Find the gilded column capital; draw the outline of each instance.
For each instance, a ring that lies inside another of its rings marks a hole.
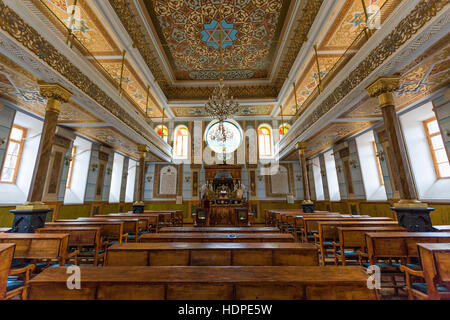
[[[295,148],[301,153],[299,154],[304,154],[307,147],[307,143],[305,142],[297,142],[295,146]]]
[[[383,76],[379,77],[368,86],[367,85],[366,89],[370,97],[378,97],[380,105],[380,107],[391,106],[395,105],[393,97],[393,92],[400,88],[400,77],[396,75],[392,76]]]
[[[146,155],[149,151],[149,147],[147,145],[143,144],[138,144],[137,147],[138,147],[138,151],[141,153],[141,157],[144,158],[146,157]]]
[[[48,99],[47,106],[46,110],[51,110],[56,112],[60,112],[60,103],[66,103],[71,100],[72,93],[61,85],[57,83],[48,83],[44,81],[37,81],[40,88],[40,92],[41,96]]]

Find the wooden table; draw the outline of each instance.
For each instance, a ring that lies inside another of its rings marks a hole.
[[[0,243],[0,300],[4,299],[6,294],[6,290],[9,272],[10,272],[11,264],[14,252],[15,246],[15,244],[11,243],[10,244],[4,243]]]
[[[264,267],[258,266],[242,267],[111,267],[97,268],[81,267],[81,290],[68,290],[66,283],[67,279],[66,268],[49,268],[35,277],[30,282],[29,299],[36,300],[69,299],[110,300],[132,300],[136,299],[155,300],[213,300],[221,299],[228,300],[315,299],[375,299],[375,291],[367,289],[367,275],[361,267],[291,267]]]
[[[0,233],[9,233],[11,230],[11,228],[0,228]]]
[[[221,233],[148,233],[143,235],[139,238],[140,242],[294,242],[294,238],[291,234],[273,233],[235,233],[233,234]]]
[[[435,225],[432,227],[438,231],[443,232],[450,232],[450,225]]]
[[[158,233],[189,233],[193,232],[206,233],[276,233],[281,231],[277,228],[273,227],[167,227],[159,229]]]
[[[167,242],[165,243],[139,243],[115,244],[108,248],[105,266],[112,266],[233,266],[319,266],[317,248],[311,244],[287,243],[191,243]]]

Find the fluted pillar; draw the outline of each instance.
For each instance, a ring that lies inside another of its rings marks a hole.
[[[145,175],[145,162],[149,149],[147,145],[138,144],[138,151],[140,152],[139,165],[138,183],[137,200],[133,205],[133,212],[136,213],[140,213],[144,212],[145,203],[144,202],[144,197]]]
[[[314,205],[312,201],[311,200],[311,195],[309,185],[308,173],[307,169],[305,151],[307,146],[306,142],[298,142],[296,145],[296,149],[298,150],[299,154],[299,158],[302,174],[302,178],[304,195],[304,199],[302,203],[302,207],[304,212],[314,212]]]
[[[399,89],[400,85],[400,81],[399,76],[383,76],[378,78],[366,88],[370,97],[378,97],[379,101],[379,105],[382,111],[385,128],[388,139],[392,152],[392,162],[393,179],[395,180],[400,196],[400,201],[394,204],[393,210],[396,212],[400,225],[404,226],[410,231],[433,231],[429,214],[434,208],[428,208],[427,204],[419,201],[418,196],[410,166],[406,148],[400,124],[399,119],[396,113],[393,92]]]
[[[28,197],[28,201],[24,204],[16,207],[16,210],[11,211],[16,215],[13,224],[13,232],[32,232],[37,228],[42,227],[45,221],[46,214],[51,211],[42,201],[43,199],[44,190],[52,149],[61,103],[66,103],[70,100],[72,93],[57,83],[47,83],[39,80],[40,92],[41,96],[47,99],[46,109],[43,127],[35,166],[32,178]]]

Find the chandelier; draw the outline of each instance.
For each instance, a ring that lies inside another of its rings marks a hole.
[[[220,141],[225,144],[227,140],[233,138],[229,134],[225,128],[223,124],[224,121],[230,118],[234,115],[239,112],[239,105],[234,99],[232,95],[231,98],[228,98],[228,89],[224,87],[223,80],[223,29],[222,22],[220,22],[220,41],[219,45],[220,53],[220,65],[219,84],[214,90],[212,95],[209,99],[205,106],[205,111],[207,114],[220,122],[220,130],[217,131],[217,134],[223,135],[221,137],[217,136],[217,140],[215,141]]]

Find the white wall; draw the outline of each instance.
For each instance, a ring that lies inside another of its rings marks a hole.
[[[339,190],[339,186],[336,169],[335,163],[335,159],[333,155],[333,150],[330,150],[324,154],[325,163],[326,171],[328,186],[330,197],[330,201],[340,201],[341,199]]]
[[[43,122],[20,112],[17,112],[14,121],[14,123],[27,129],[27,133],[17,177],[16,184],[0,183],[0,203],[10,205],[23,204],[27,199],[30,188],[31,182],[36,161],[43,124]]]
[[[121,186],[123,171],[124,158],[121,154],[115,153],[114,155],[113,172],[112,170],[111,186],[109,198],[109,202],[112,203],[119,203],[120,201],[120,196]]]
[[[125,201],[129,203],[134,201],[134,197],[136,181],[137,162],[135,160],[129,159],[128,173],[127,180],[126,190]]]
[[[435,116],[431,102],[422,106],[400,116],[400,121],[404,136],[411,166],[419,195],[419,199],[424,200],[431,200],[435,201],[442,200],[450,200],[450,179],[437,179],[432,158],[425,132],[423,121]]]
[[[81,138],[77,136],[74,141],[74,145],[76,148],[76,153],[73,164],[73,169],[70,188],[67,188],[65,193],[64,202],[66,204],[80,204],[84,203],[87,181],[90,163],[91,155],[92,143],[85,139]]]
[[[320,161],[319,157],[315,157],[317,158],[312,159],[314,180],[315,190],[316,196],[316,200],[324,200],[324,192],[323,188],[321,172],[320,167]]]
[[[387,200],[387,197],[384,185],[380,183],[380,178],[379,176],[375,151],[373,147],[373,142],[376,141],[372,130],[355,138],[356,142],[359,158],[365,191],[366,196],[367,200]]]

